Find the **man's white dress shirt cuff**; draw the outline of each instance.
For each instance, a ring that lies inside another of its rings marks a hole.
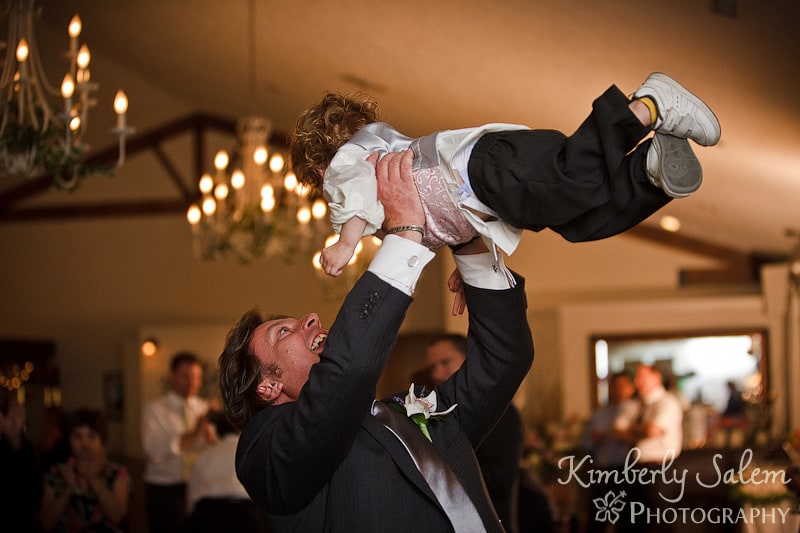
[[[453,254],[454,260],[464,282],[472,287],[495,290],[504,290],[514,287],[516,283],[512,274],[505,266],[502,253],[484,252],[486,253],[461,255]]]
[[[413,241],[396,235],[388,235],[384,237],[383,242],[369,266],[368,270],[397,289],[407,294],[412,295],[423,269],[436,256],[433,252],[424,246]]]

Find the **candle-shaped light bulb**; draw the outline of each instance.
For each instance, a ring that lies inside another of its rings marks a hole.
[[[319,220],[323,218],[327,211],[327,206],[326,202],[322,199],[318,199],[313,202],[312,208],[312,215],[315,219]]]
[[[214,160],[214,164],[215,168],[219,171],[224,169],[228,166],[229,158],[228,153],[223,150],[219,150],[215,156]]]
[[[76,131],[80,128],[81,124],[81,120],[79,116],[75,116],[71,118],[69,123],[69,127],[71,131]]]
[[[76,63],[77,62],[78,67],[83,68],[87,68],[90,62],[91,56],[88,46],[85,44],[83,44],[78,52]]]
[[[209,194],[213,189],[214,184],[213,179],[210,174],[206,173],[201,176],[199,183],[199,190],[204,194]]]
[[[244,187],[245,183],[245,175],[243,171],[238,169],[232,173],[231,178],[231,186],[236,190],[240,190]]]
[[[128,107],[128,100],[126,95],[123,90],[118,90],[114,99],[114,109],[117,114],[117,128],[120,132],[125,128],[126,122],[126,114]]]
[[[23,63],[27,60],[29,53],[29,47],[26,39],[22,38],[19,42],[16,51],[16,57],[18,62]]]
[[[310,187],[304,184],[298,184],[294,191],[297,196],[304,198],[310,193]]]
[[[70,61],[75,61],[78,47],[78,37],[82,29],[82,25],[80,17],[77,14],[72,17],[68,26],[68,34],[70,38],[70,46],[69,53]]]
[[[214,191],[214,195],[216,199],[221,201],[227,198],[229,193],[229,189],[227,185],[223,183],[224,184],[219,184],[215,187]]]
[[[314,255],[312,259],[312,264],[314,269],[320,271],[322,270],[321,259],[321,251],[317,251]]]
[[[64,77],[62,81],[61,88],[61,94],[64,99],[69,99],[73,96],[75,88],[75,84],[71,74],[67,73]]]
[[[284,186],[285,190],[292,192],[298,185],[298,181],[295,174],[290,172],[284,178]]]
[[[82,25],[80,17],[76,13],[72,18],[69,23],[68,28],[68,33],[71,39],[76,39],[80,34],[82,29]]]
[[[203,213],[207,216],[212,216],[216,211],[216,202],[213,197],[208,197],[203,201],[202,205],[202,209]]]
[[[187,212],[187,220],[191,225],[195,225],[201,221],[202,213],[199,207],[195,204],[190,206]]]
[[[262,211],[266,213],[271,212],[275,208],[276,204],[276,199],[272,196],[262,196],[262,199],[260,205]]]
[[[269,164],[270,170],[275,173],[282,171],[284,166],[285,161],[283,157],[280,153],[275,153],[271,158]]]
[[[310,209],[306,206],[304,206],[297,211],[296,218],[297,222],[303,225],[308,224],[311,219],[311,213]]]
[[[126,113],[128,108],[128,100],[126,94],[121,90],[117,90],[114,100],[114,108],[115,112],[119,115]]]
[[[260,147],[256,148],[253,155],[253,159],[255,163],[259,165],[263,165],[267,161],[268,153],[267,149],[261,145]]]
[[[62,80],[61,89],[61,94],[64,100],[64,112],[65,120],[69,120],[72,108],[72,98],[75,88],[75,83],[70,73],[67,73]]]

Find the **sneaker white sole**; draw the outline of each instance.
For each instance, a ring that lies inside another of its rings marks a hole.
[[[647,171],[653,183],[661,188],[669,196],[676,198],[681,198],[689,196],[699,188],[702,182],[702,168],[687,139],[656,133],[647,155]]]
[[[689,138],[703,146],[712,146],[718,144],[721,134],[721,127],[718,119],[708,105],[678,82],[667,74],[656,72],[651,74],[635,95],[642,96],[648,95],[656,100],[656,106],[659,102],[665,109],[659,109],[660,125],[655,131],[666,134]],[[676,102],[665,101],[669,94],[684,98],[697,112],[682,117],[678,111],[681,106]],[[693,121],[699,129],[690,127]]]

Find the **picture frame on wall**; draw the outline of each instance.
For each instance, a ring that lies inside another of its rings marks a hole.
[[[118,372],[107,372],[103,378],[103,394],[105,415],[108,421],[122,421],[124,410],[124,387],[122,374]]]

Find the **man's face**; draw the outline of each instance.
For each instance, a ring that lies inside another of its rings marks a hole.
[[[265,322],[255,329],[251,343],[253,351],[263,367],[270,366],[277,367],[277,375],[269,379],[280,383],[282,392],[285,398],[279,399],[278,403],[296,400],[302,388],[308,380],[311,367],[320,361],[320,354],[325,346],[328,331],[322,328],[318,315],[312,313],[299,319],[293,318],[282,318]]]
[[[448,340],[441,340],[429,346],[426,353],[428,362],[431,366],[431,380],[437,385],[448,379],[451,375],[457,371],[463,363],[466,357]]]
[[[171,374],[171,381],[174,392],[183,398],[187,398],[198,394],[202,384],[202,368],[200,364],[192,363],[180,363]]]
[[[647,395],[661,384],[662,378],[660,372],[648,366],[642,365],[637,368],[635,379],[635,386],[641,396],[645,396]]]
[[[70,436],[70,443],[71,449],[76,459],[80,459],[88,461],[101,457],[104,451],[104,446],[100,435],[88,426],[78,426],[71,431]]]
[[[626,375],[617,375],[613,379],[609,393],[610,397],[612,403],[619,403],[629,399],[634,395],[636,390],[632,380]]]

